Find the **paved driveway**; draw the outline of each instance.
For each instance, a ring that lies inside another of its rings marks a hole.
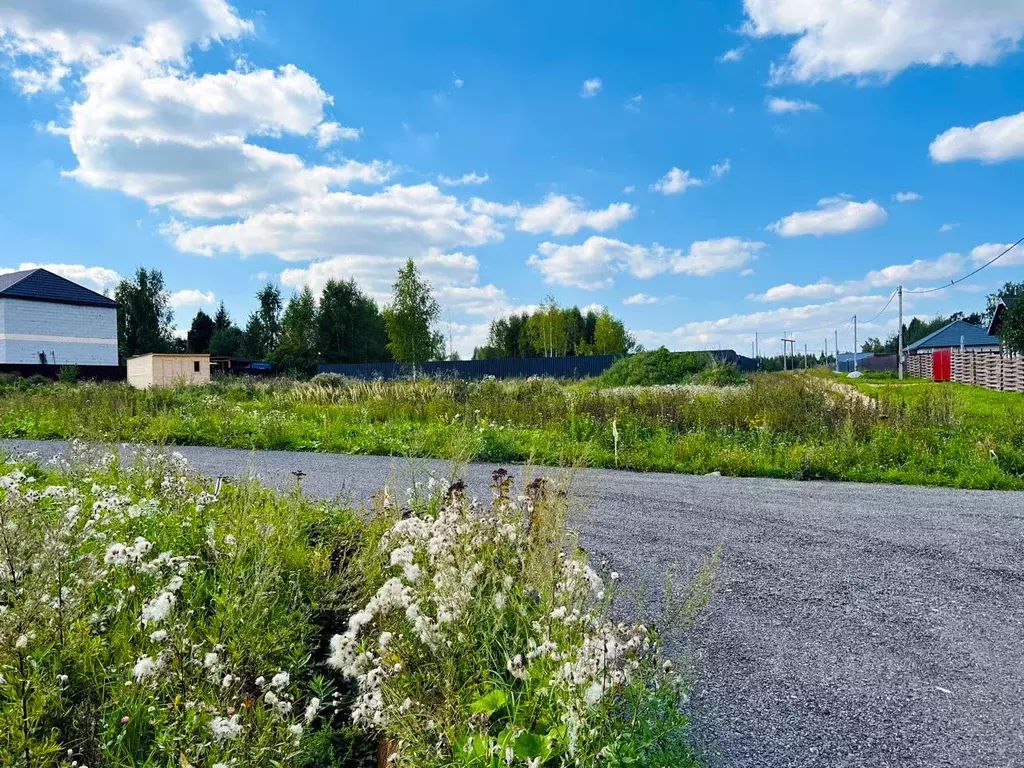
[[[977,768],[1024,766],[1024,494],[585,470],[575,476],[578,524],[585,547],[631,579],[659,583],[667,570],[689,577],[719,544],[724,550],[710,609],[680,651],[693,659],[696,678],[691,705],[696,737],[710,765],[767,768],[771,766],[921,766]],[[445,471],[441,462],[407,462],[389,458],[180,448],[203,473],[233,475],[254,470],[269,484],[290,488],[295,468],[305,471],[304,490],[318,496],[363,499],[388,479],[402,487],[412,472]],[[484,490],[492,467],[472,464],[467,471],[471,486]],[[51,456],[60,444],[6,443]]]

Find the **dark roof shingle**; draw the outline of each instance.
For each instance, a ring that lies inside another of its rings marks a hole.
[[[985,327],[967,322],[963,320],[956,320],[923,338],[907,346],[908,350],[939,348],[950,348],[959,347],[962,336],[966,347],[977,346],[999,346],[999,337],[990,335]]]
[[[117,307],[118,303],[114,300],[42,268],[10,273],[0,275],[0,297],[89,306]]]

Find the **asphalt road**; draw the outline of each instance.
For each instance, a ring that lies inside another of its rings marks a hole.
[[[696,739],[711,766],[938,767],[992,768],[1024,765],[1024,493],[995,492],[582,470],[573,477],[582,544],[632,581],[660,582],[667,570],[690,578],[720,544],[723,548],[712,602],[679,651],[692,661],[695,678],[690,706]],[[404,488],[412,475],[447,471],[443,463],[372,457],[180,448],[199,470],[210,475],[256,472],[269,485],[293,487],[292,470],[304,470],[303,489],[311,495],[362,500],[385,482]],[[471,487],[485,490],[492,466],[470,465],[466,475]],[[53,455],[59,443],[6,443],[8,447]]]

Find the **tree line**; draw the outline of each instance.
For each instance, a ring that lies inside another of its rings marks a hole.
[[[635,340],[622,323],[605,308],[599,313],[589,309],[585,314],[579,307],[560,307],[550,295],[536,312],[524,312],[497,319],[491,322],[487,344],[474,350],[473,359],[494,359],[514,357],[550,357],[604,354],[622,354],[632,351],[636,346]]]
[[[213,316],[199,308],[184,338],[175,336],[173,307],[160,270],[139,268],[133,277],[121,281],[113,294],[118,303],[118,343],[121,359],[152,352],[187,352],[272,362],[287,372],[311,374],[319,363],[400,362],[413,365],[447,356],[457,360],[455,350],[446,350],[443,336],[436,328],[441,311],[430,286],[411,259],[398,271],[389,303],[382,308],[352,280],[329,280],[318,296],[307,286],[284,301],[280,288],[269,282],[256,293],[256,308],[241,325],[232,318],[222,302]],[[582,312],[578,307],[562,308],[550,296],[538,311],[495,320],[491,325],[488,344],[474,351],[474,358],[601,354],[629,352],[636,344],[622,323],[607,312]]]

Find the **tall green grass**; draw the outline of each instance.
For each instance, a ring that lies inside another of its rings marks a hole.
[[[352,381],[323,376],[305,384],[286,381],[219,381],[207,387],[183,387],[138,391],[119,384],[60,384],[0,390],[0,437],[55,439],[83,437],[99,440],[436,457],[463,455],[479,460],[705,473],[715,471],[733,475],[907,483],[978,488],[1024,488],[1024,407],[1019,396],[1007,393],[978,394],[971,388],[863,382],[858,390],[829,375],[758,374],[741,387],[710,387],[604,389],[588,382],[569,384],[547,379],[519,381]]]

